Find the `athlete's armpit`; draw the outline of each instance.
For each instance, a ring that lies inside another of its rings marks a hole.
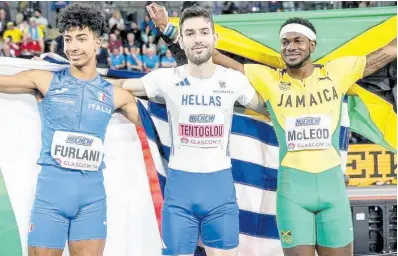
[[[363,77],[369,76],[371,74],[382,68],[389,63],[393,61],[397,58],[397,39],[395,38],[394,40],[384,47],[371,53],[366,56],[366,65],[364,71]]]

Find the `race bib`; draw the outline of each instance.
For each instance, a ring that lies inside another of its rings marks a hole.
[[[51,155],[61,166],[65,168],[86,171],[98,171],[102,161],[104,148],[103,144],[101,139],[97,137],[79,133],[71,132],[60,131],[56,131],[53,137],[51,149]]]
[[[210,148],[221,147],[223,140],[225,131],[224,129],[225,125],[224,114],[217,112],[202,114],[197,114],[190,112],[186,111],[181,113],[179,118],[178,129],[178,135],[182,146],[187,146],[205,148]]]
[[[287,117],[285,123],[286,139],[287,147],[288,151],[311,150],[322,149],[326,149],[332,147],[331,130],[331,116],[327,115],[305,115],[307,116],[293,117]]]

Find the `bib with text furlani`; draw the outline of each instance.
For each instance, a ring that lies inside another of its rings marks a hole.
[[[198,111],[195,113],[192,109],[189,111],[182,109],[179,116],[178,129],[178,136],[182,146],[198,147],[203,148],[211,148],[222,147],[222,144],[225,131],[225,123],[224,116],[221,112],[217,111],[212,111],[206,110],[206,113]]]
[[[60,131],[56,131],[53,137],[51,149],[51,155],[61,166],[65,168],[78,170],[85,171],[98,171],[102,161],[104,149],[102,140],[98,137],[92,136],[86,134],[71,132]]]
[[[290,151],[309,150],[326,149],[332,147],[332,139],[331,128],[332,120],[330,115],[312,114],[314,115],[310,115],[291,117],[287,117],[285,123],[287,148],[289,152]]]

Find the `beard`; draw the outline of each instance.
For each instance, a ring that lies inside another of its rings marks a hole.
[[[204,53],[206,54],[199,55],[195,55],[191,49],[187,49],[185,52],[186,55],[188,60],[192,62],[194,64],[198,66],[199,66],[207,62],[212,56],[213,52],[212,48],[207,48],[207,52]]]
[[[285,63],[287,67],[287,68],[292,69],[298,69],[302,67],[305,61],[306,62],[310,57],[310,53],[308,53],[308,55],[303,58],[299,63],[295,64],[290,64],[285,61]]]

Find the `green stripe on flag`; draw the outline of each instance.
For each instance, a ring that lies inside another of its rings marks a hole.
[[[313,11],[269,13],[229,15],[220,15],[214,16],[214,20],[217,24],[236,31],[255,41],[256,41],[278,52],[280,51],[279,29],[283,22],[292,17],[301,17],[310,20],[314,25],[317,31],[317,46],[316,50],[312,55],[312,60],[315,61],[327,55],[334,50],[373,27],[383,22],[397,14],[397,10],[395,6],[393,7],[387,7],[367,8],[352,10],[354,9],[341,9]]]
[[[8,195],[6,185],[0,168],[0,256],[22,256],[22,251],[21,244],[18,227],[16,221],[12,206]]]
[[[389,145],[385,140],[383,135],[380,131],[376,126],[371,118],[367,108],[359,97],[353,96],[348,96],[348,104],[350,123],[350,127],[354,132],[359,134],[367,138],[373,142],[387,149],[392,152],[396,153],[396,150]]]

